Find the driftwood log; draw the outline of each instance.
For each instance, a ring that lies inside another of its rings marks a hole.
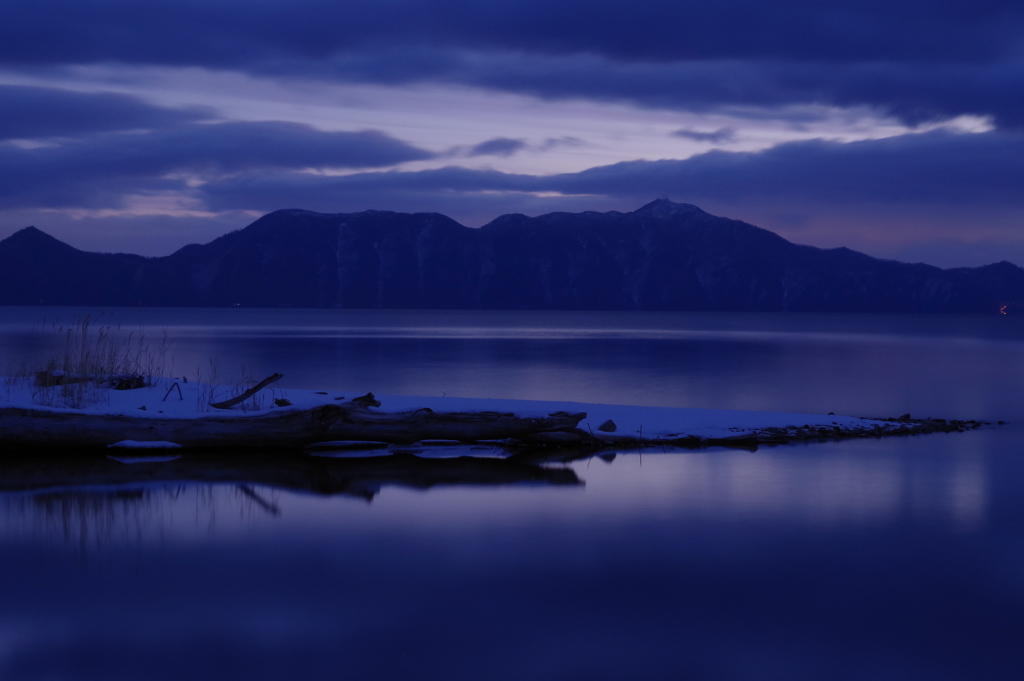
[[[511,413],[485,411],[479,412],[435,412],[428,408],[407,412],[392,413],[371,411],[366,405],[368,396],[372,404],[378,404],[371,394],[339,405],[342,410],[328,429],[329,440],[377,441],[400,444],[406,444],[427,440],[452,440],[462,442],[472,442],[485,440],[519,439],[538,433],[573,430],[580,421],[586,418],[586,413],[555,412],[545,417],[518,417]]]
[[[103,447],[126,440],[171,442],[183,447],[208,448],[280,448],[299,447],[324,441],[354,440],[404,444],[427,440],[454,440],[462,442],[524,438],[537,433],[572,430],[587,414],[558,412],[539,418],[526,418],[496,412],[438,413],[425,409],[408,412],[386,413],[371,411],[369,405],[375,403],[372,394],[352,401],[303,409],[284,409],[255,414],[235,413],[214,413],[188,418],[167,418],[144,413],[132,416],[93,414],[86,412],[15,407],[0,408],[0,445],[40,445],[62,447]]]
[[[330,424],[336,417],[328,408],[322,407],[301,411],[281,411],[277,413],[253,415],[204,415],[193,418],[167,418],[144,415],[133,416],[90,414],[86,412],[60,411],[13,407],[0,408],[0,441],[7,445],[16,444],[58,446],[103,447],[125,440],[170,442],[186,447],[282,447],[299,446],[324,439]]]
[[[237,396],[223,401],[210,403],[211,407],[219,409],[229,409],[234,406],[240,404],[251,397],[270,384],[283,378],[283,374],[275,373]]]

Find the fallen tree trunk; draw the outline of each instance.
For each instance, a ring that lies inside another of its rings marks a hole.
[[[24,444],[56,446],[103,447],[126,440],[145,442],[165,441],[185,447],[295,447],[325,439],[329,426],[337,417],[332,404],[307,410],[281,411],[276,413],[227,415],[214,414],[197,416],[193,418],[166,418],[146,415],[130,416],[11,407],[0,409],[0,442],[7,444]]]
[[[452,440],[463,442],[490,440],[519,439],[537,433],[572,430],[585,417],[586,413],[555,412],[545,417],[519,417],[511,413],[489,412],[455,412],[439,413],[427,408],[408,412],[388,413],[374,412],[365,407],[365,396],[340,405],[342,411],[328,429],[330,440],[362,440],[404,444],[428,440]]]
[[[277,448],[298,447],[325,441],[356,440],[404,444],[427,440],[456,440],[462,442],[519,438],[534,433],[571,429],[587,415],[560,412],[539,418],[526,418],[494,412],[436,413],[428,409],[397,413],[371,412],[365,397],[340,404],[328,404],[306,409],[290,409],[252,414],[237,413],[200,415],[193,418],[168,418],[143,414],[133,416],[15,407],[0,408],[0,443],[7,445],[41,445],[63,447],[103,447],[127,440],[146,442],[169,442],[185,447],[208,448]]]

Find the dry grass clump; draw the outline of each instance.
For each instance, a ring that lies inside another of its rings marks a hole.
[[[166,329],[155,345],[151,344],[142,330],[122,334],[120,328],[107,324],[95,324],[89,315],[76,319],[68,325],[55,325],[51,328],[55,336],[54,349],[36,361],[34,369],[25,374],[34,380],[33,402],[46,406],[78,408],[97,403],[102,397],[102,389],[126,390],[152,385],[153,379],[162,376],[167,368],[167,354],[172,342]]]
[[[118,326],[86,315],[66,324],[54,323],[44,331],[41,341],[43,348],[35,359],[16,365],[8,365],[0,390],[6,390],[8,402],[16,394],[25,395],[26,386],[30,386],[32,403],[44,406],[64,408],[81,408],[109,401],[109,390],[127,390],[152,386],[160,378],[169,376],[173,368],[173,357],[167,358],[173,342],[165,328],[156,342],[151,342],[143,329],[125,332]],[[181,377],[181,384],[193,388],[199,412],[211,412],[213,403],[239,396],[260,380],[243,367],[240,380],[224,381],[217,361],[211,358],[206,366],[200,366],[193,373],[195,383],[190,385],[189,378]],[[277,397],[275,390],[269,387],[231,408],[243,411],[254,411],[268,409]],[[181,398],[181,385],[177,390]]]

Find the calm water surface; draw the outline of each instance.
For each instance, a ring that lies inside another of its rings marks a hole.
[[[113,310],[114,324],[158,338],[162,328],[174,339],[166,359],[176,375],[209,374],[212,359],[221,375],[285,373],[288,386],[415,394],[508,397],[658,405],[1006,420],[1010,424],[967,433],[737,450],[610,452],[599,458],[505,456],[489,448],[449,450],[466,458],[437,458],[433,450],[369,451],[339,458],[294,454],[126,463],[107,458],[49,457],[9,450],[0,457],[0,678],[7,679],[687,679],[1020,679],[1024,670],[1024,324],[1017,318],[346,311],[168,310]],[[49,329],[87,311],[4,307],[0,312],[0,361],[14,367],[50,343]]]

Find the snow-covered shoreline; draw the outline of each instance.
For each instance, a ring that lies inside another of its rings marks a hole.
[[[668,444],[695,447],[729,444],[744,445],[805,440],[884,436],[977,428],[981,423],[912,420],[908,418],[879,420],[847,416],[755,411],[657,407],[573,402],[396,395],[375,395],[380,404],[372,413],[394,414],[428,410],[437,414],[486,412],[528,419],[543,419],[556,414],[586,414],[575,429],[562,428],[526,439],[529,444],[581,445]],[[273,387],[265,389],[244,404],[228,410],[209,407],[210,398],[223,399],[230,389],[171,378],[155,378],[149,386],[128,390],[91,387],[90,401],[79,408],[60,407],[60,386],[41,389],[29,378],[8,378],[0,389],[0,441],[11,441],[9,414],[19,414],[111,417],[134,426],[186,419],[199,425],[210,421],[272,419],[341,404],[360,396],[356,393],[335,390],[321,391]],[[121,441],[129,438],[139,447],[154,447],[156,442],[134,437],[110,441],[108,445],[134,446]]]

